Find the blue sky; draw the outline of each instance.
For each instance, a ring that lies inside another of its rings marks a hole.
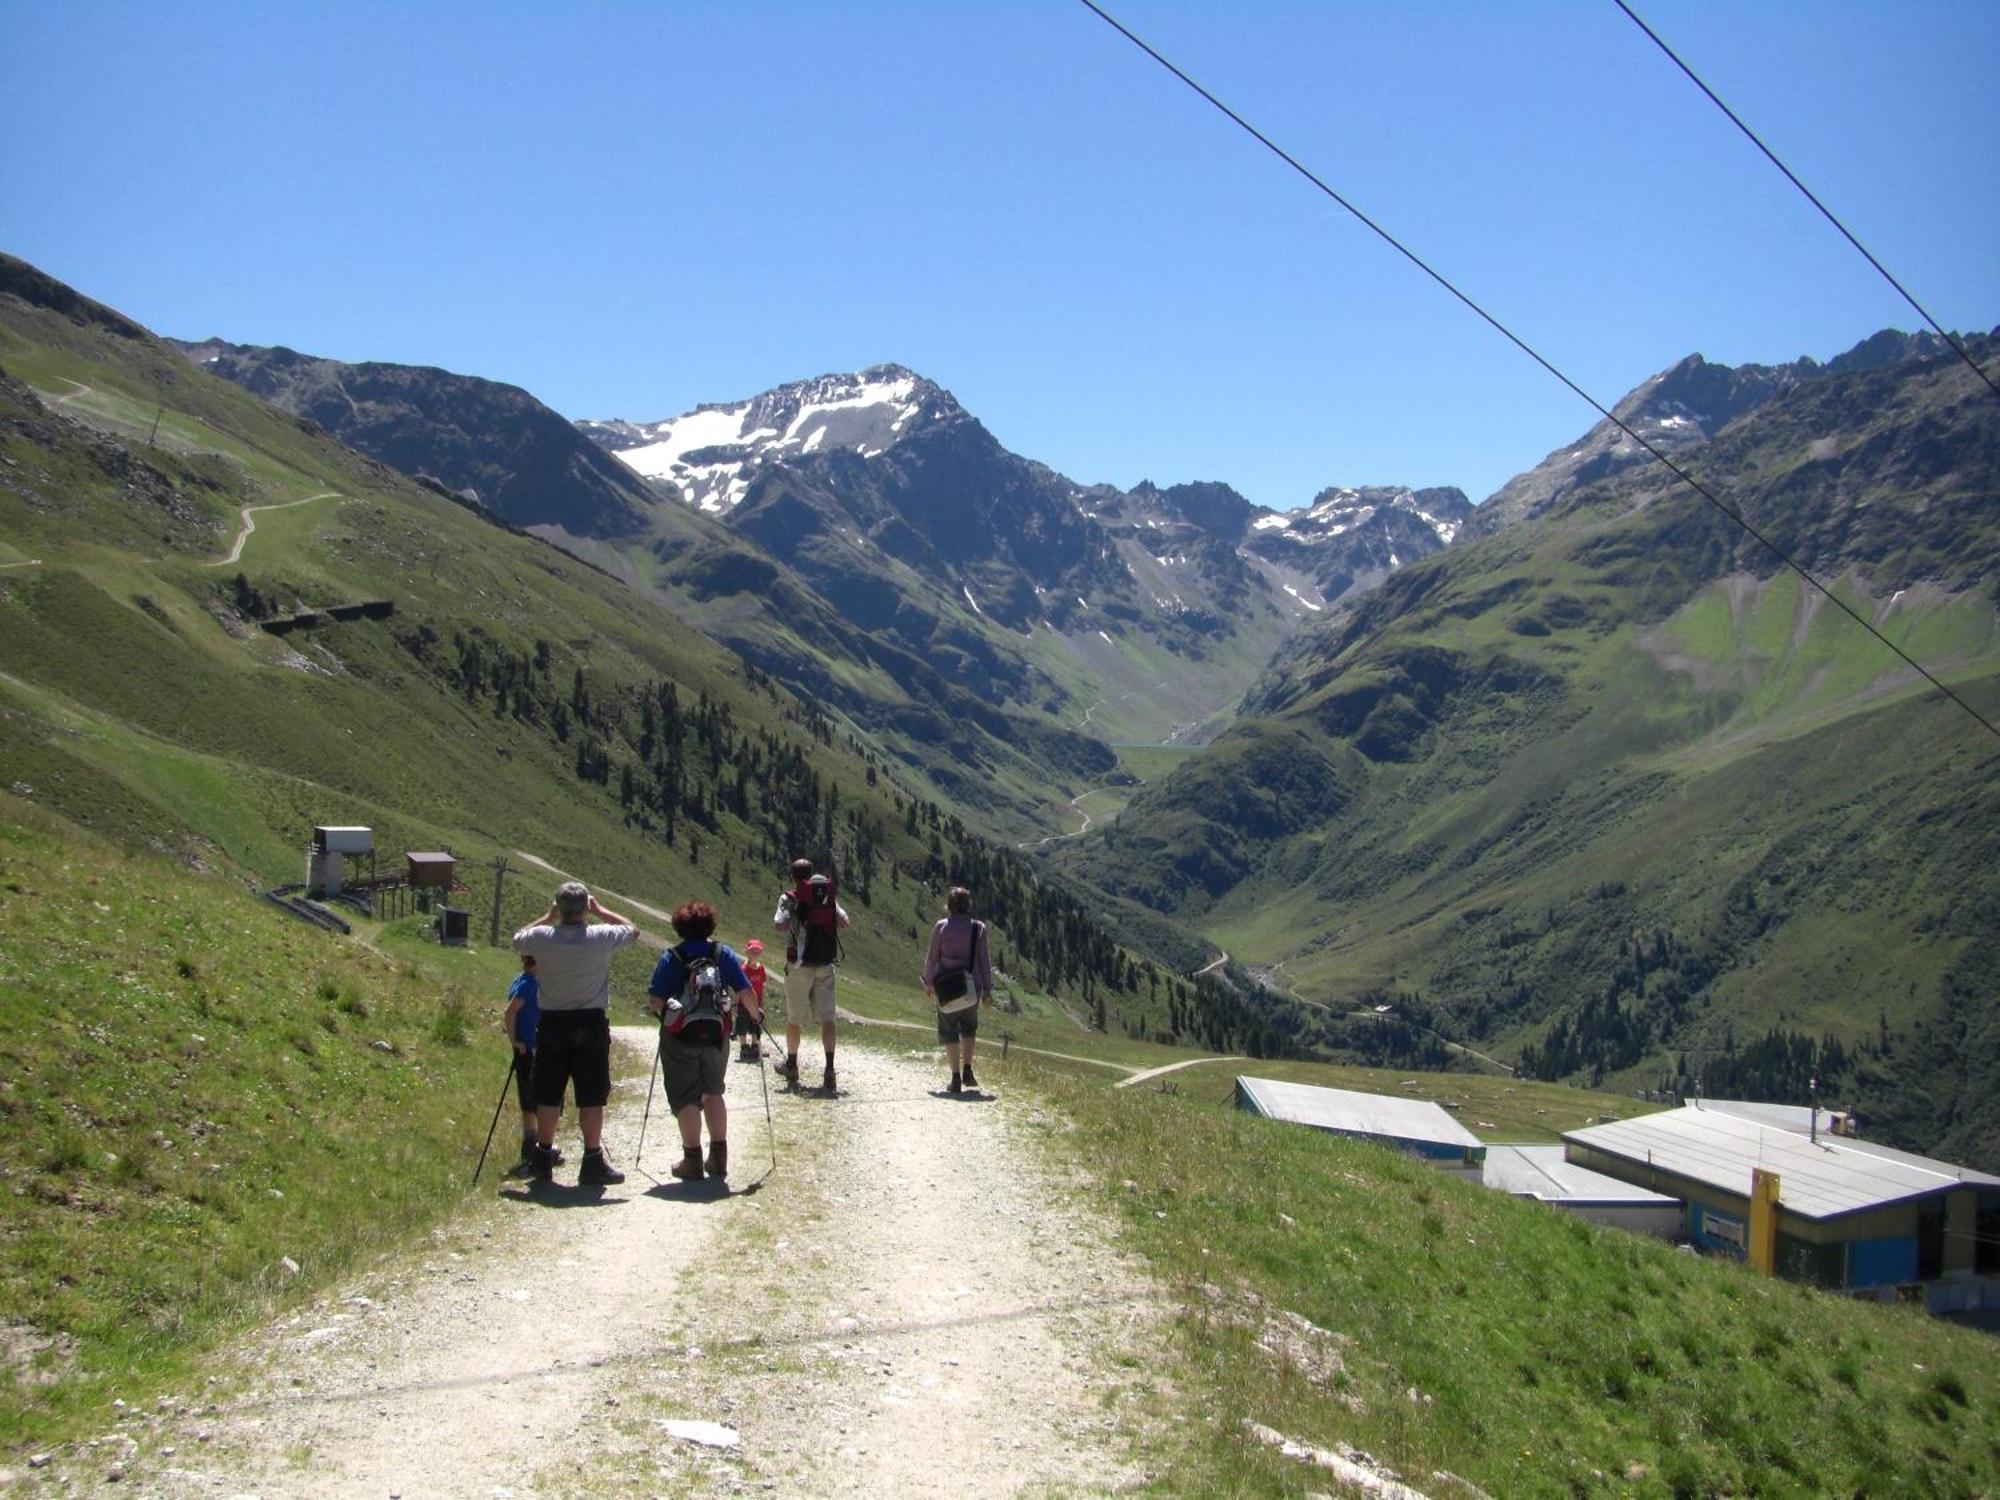
[[[1331,483],[1457,484],[1477,501],[1595,420],[1584,405],[1072,0],[526,4],[109,4],[94,0],[0,0],[0,245],[165,334],[276,343],[331,357],[431,364],[520,384],[568,416],[656,419],[810,375],[900,361],[945,384],[1008,446],[1087,483],[1223,479],[1261,503],[1289,508]],[[1883,326],[1917,327],[1914,315],[1612,4],[1118,0],[1109,7],[1607,402],[1689,352],[1731,364],[1832,356]],[[2000,3],[1635,1],[1635,5],[1949,328],[2000,324]]]

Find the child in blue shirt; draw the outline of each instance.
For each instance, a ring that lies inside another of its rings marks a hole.
[[[536,1105],[532,1085],[539,1018],[539,983],[536,960],[532,954],[523,954],[522,972],[510,985],[503,1027],[516,1055],[515,1080],[522,1121],[522,1164],[528,1165],[537,1137]]]

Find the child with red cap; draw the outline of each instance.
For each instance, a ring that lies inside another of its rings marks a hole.
[[[740,1040],[739,1061],[756,1061],[761,1059],[761,1041],[762,1029],[759,1020],[748,1013],[747,1009],[739,1004],[734,1021],[734,1029]],[[751,939],[745,945],[745,960],[742,967],[760,1006],[762,1005],[767,972],[761,960],[764,945],[759,939]]]

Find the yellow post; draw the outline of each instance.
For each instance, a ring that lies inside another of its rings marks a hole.
[[[1775,1274],[1778,1212],[1780,1181],[1779,1174],[1761,1169],[1753,1169],[1751,1194],[1748,1256],[1751,1266],[1767,1274]]]

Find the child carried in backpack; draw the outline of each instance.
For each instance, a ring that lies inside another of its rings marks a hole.
[[[811,861],[801,858],[791,862],[792,887],[781,894],[773,920],[775,927],[787,933],[785,988],[787,1056],[779,1068],[780,1076],[796,1089],[799,1082],[798,1053],[802,1026],[809,1017],[819,1022],[824,1055],[823,1090],[830,1095],[838,1091],[835,1068],[837,963],[840,955],[839,932],[850,924],[848,915],[838,903],[836,883],[827,875],[815,874]]]

